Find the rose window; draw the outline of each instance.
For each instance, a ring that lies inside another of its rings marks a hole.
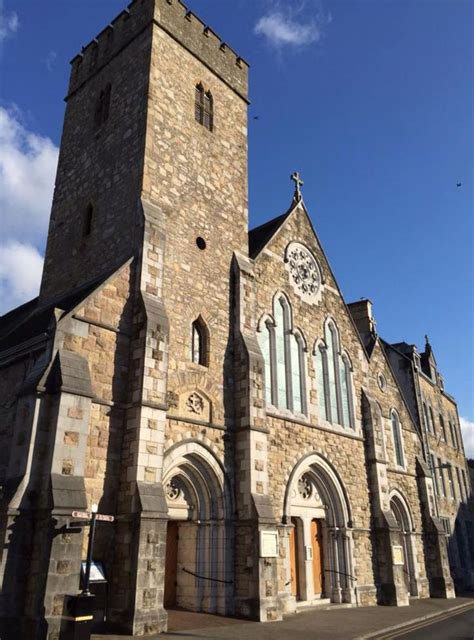
[[[292,243],[288,249],[286,258],[288,265],[291,279],[294,285],[303,296],[311,297],[315,297],[320,289],[321,281],[321,277],[319,267],[317,261],[311,253],[305,246],[298,243]]]

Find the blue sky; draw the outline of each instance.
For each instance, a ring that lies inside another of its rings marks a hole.
[[[422,1],[358,0],[189,0],[188,6],[251,64],[251,105],[249,111],[249,175],[250,221],[253,226],[286,210],[293,190],[288,177],[295,168],[303,174],[305,201],[347,301],[370,297],[381,336],[390,341],[406,340],[421,347],[428,332],[448,390],[457,398],[461,416],[474,423],[473,222],[473,48],[474,4],[469,0]],[[0,0],[0,222],[4,231],[0,239],[0,314],[34,294],[38,283],[63,113],[70,59],[125,6],[124,0]],[[470,446],[474,455],[474,434]]]

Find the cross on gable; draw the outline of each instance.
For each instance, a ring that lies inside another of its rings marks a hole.
[[[301,187],[304,183],[300,176],[299,172],[295,171],[290,177],[290,179],[294,181],[295,185],[294,199],[298,202],[302,199]]]

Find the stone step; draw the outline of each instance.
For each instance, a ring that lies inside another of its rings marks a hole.
[[[311,610],[317,610],[319,611],[341,609],[348,608],[352,608],[357,605],[350,603],[331,603],[330,599],[317,599],[312,601],[306,601],[298,602],[296,608],[296,613]]]

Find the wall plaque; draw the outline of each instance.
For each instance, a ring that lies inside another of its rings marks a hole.
[[[274,531],[260,531],[260,557],[267,558],[278,557],[278,540],[279,542],[278,532]]]
[[[399,565],[403,566],[404,564],[404,554],[403,547],[399,545],[393,545],[392,548],[393,565]]]

